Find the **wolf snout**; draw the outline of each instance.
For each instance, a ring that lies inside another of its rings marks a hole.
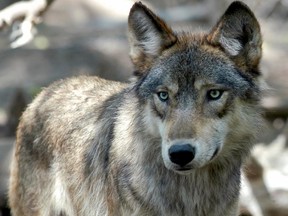
[[[189,144],[176,144],[178,145],[174,145],[169,148],[169,157],[172,162],[182,167],[183,167],[193,160],[195,156],[195,148],[193,147]]]

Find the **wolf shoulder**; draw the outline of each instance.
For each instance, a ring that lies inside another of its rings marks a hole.
[[[110,97],[119,93],[127,86],[127,84],[109,80],[103,79],[99,77],[95,76],[77,76],[57,81],[42,90],[28,107],[27,111],[30,112],[34,110],[37,110],[43,114],[44,111],[48,113],[53,112],[57,113],[57,111],[64,115],[65,111],[74,110],[85,110],[89,108],[95,108],[101,106],[101,102],[102,103]]]
[[[80,133],[87,129],[89,126],[97,124],[99,116],[104,108],[105,101],[110,100],[110,98],[117,98],[127,86],[127,84],[103,79],[96,76],[79,76],[57,81],[42,90],[28,107],[22,116],[18,130],[18,133],[23,132],[33,134],[36,138],[36,134],[41,137],[46,134],[50,136],[49,140],[51,141],[51,137],[54,137],[55,141],[63,139],[63,134]],[[31,130],[27,132],[27,128],[31,128]],[[56,137],[58,133],[60,137]]]

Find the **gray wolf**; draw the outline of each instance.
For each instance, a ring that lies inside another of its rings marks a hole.
[[[11,173],[9,200],[13,216],[45,216],[56,215],[75,216],[110,215],[172,216],[179,215],[208,216],[237,215],[241,166],[248,155],[258,128],[262,123],[261,110],[259,104],[261,96],[261,75],[259,68],[262,41],[259,24],[251,10],[241,2],[233,2],[209,33],[174,32],[166,23],[139,1],[131,9],[128,20],[131,59],[135,67],[134,79],[129,83],[120,83],[95,77],[81,76],[58,81],[42,91],[28,107],[23,114],[18,128],[16,144]]]

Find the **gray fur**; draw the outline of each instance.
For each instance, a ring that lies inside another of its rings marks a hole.
[[[83,216],[116,216],[120,215],[159,216],[191,215],[196,216],[234,216],[238,213],[241,167],[249,153],[254,138],[262,121],[261,113],[258,102],[261,96],[260,73],[256,64],[248,65],[246,55],[253,59],[260,58],[262,54],[237,53],[236,57],[227,51],[225,46],[217,35],[222,31],[217,26],[208,34],[175,33],[158,17],[141,3],[136,3],[131,10],[129,18],[131,49],[131,57],[135,65],[137,77],[129,84],[104,80],[96,77],[80,76],[56,82],[41,92],[23,114],[17,133],[17,139],[11,173],[9,199],[13,216],[48,216],[52,215]],[[186,143],[196,149],[194,159],[183,167],[172,162],[169,157],[169,147]],[[236,1],[225,13],[236,19],[242,19],[250,14],[246,6]],[[208,95],[211,90],[220,90],[221,96],[215,100]],[[168,92],[168,101],[160,100],[159,92]],[[154,36],[158,44],[152,43]],[[235,4],[239,7],[235,13]],[[144,16],[145,20],[137,20]],[[236,14],[231,16],[231,10]]]

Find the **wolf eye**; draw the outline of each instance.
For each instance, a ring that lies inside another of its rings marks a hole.
[[[167,101],[169,97],[168,92],[162,91],[163,92],[159,92],[157,93],[160,100],[164,102],[165,101]]]
[[[216,100],[220,99],[223,93],[223,91],[221,90],[210,90],[207,92],[207,96],[209,100]]]

